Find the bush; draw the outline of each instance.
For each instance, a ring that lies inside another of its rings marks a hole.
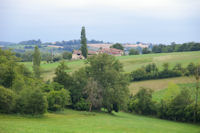
[[[68,59],[69,61],[72,57],[72,53],[70,52],[66,52],[66,51],[62,53],[63,59]]]
[[[155,102],[152,101],[152,93],[153,91],[149,89],[141,88],[143,89],[140,89],[138,93],[134,96],[131,99],[128,105],[128,107],[129,111],[133,112],[133,111],[139,114],[143,114],[148,115],[156,114],[156,109]]]
[[[171,71],[169,68],[169,64],[167,63],[163,64],[164,69],[162,71],[158,71],[158,70],[157,66],[153,63],[151,64],[149,64],[143,67],[133,71],[134,72],[131,72],[130,76],[132,81],[137,81],[153,79],[157,79],[173,77],[178,77],[184,75],[186,75],[186,73],[184,73],[184,69],[181,66],[181,64],[177,64]]]
[[[191,95],[190,91],[184,88],[176,95],[176,96],[171,99],[170,98],[167,100],[161,100],[161,103],[159,109],[158,116],[161,118],[177,121],[189,122],[194,121],[194,117],[195,105],[193,100],[192,102]],[[200,107],[198,104],[198,110],[196,118],[197,121],[200,121],[200,110],[199,112]]]
[[[70,95],[69,91],[65,90],[66,89],[62,89],[58,91],[54,91],[54,90],[50,92],[47,94],[48,106],[48,110],[55,111],[62,110],[65,106],[70,104]]]
[[[5,88],[0,86],[0,112],[3,113],[10,113],[12,112],[15,105],[16,96],[14,92],[12,90],[8,89]]]
[[[19,95],[18,100],[17,98],[17,103],[16,110],[14,111],[24,114],[31,114],[33,115],[42,114],[46,112],[48,106],[46,98],[43,93],[39,90],[38,89],[32,90],[24,89]]]
[[[133,49],[133,48],[129,50],[129,55],[139,55],[139,51],[135,49]]]
[[[80,110],[89,110],[89,105],[91,104],[84,99],[82,97],[79,102],[77,102],[74,106],[75,109]]]

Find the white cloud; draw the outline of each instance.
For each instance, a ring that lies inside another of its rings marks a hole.
[[[79,12],[106,12],[106,11],[115,13],[122,12],[120,13],[131,14],[136,14],[142,16],[165,19],[172,19],[190,17],[197,15],[197,12],[200,11],[199,6],[200,8],[200,0],[7,0],[7,4],[13,5],[14,8],[18,7],[22,10],[24,9],[29,12],[33,11],[36,12],[41,12],[50,11],[48,12],[68,11],[68,13]]]

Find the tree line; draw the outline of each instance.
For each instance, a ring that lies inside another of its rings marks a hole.
[[[152,63],[137,69],[137,70],[132,71],[130,74],[130,80],[133,81],[139,81],[143,80],[158,79],[174,77],[187,76],[188,76],[194,73],[194,72],[196,68],[195,64],[191,62],[191,64],[190,62],[186,68],[185,68],[179,63],[177,63],[174,67],[170,69],[169,63],[163,63],[162,67],[164,67],[160,70],[159,70],[155,63]]]
[[[54,55],[51,53],[40,52],[41,56],[41,60],[43,61],[47,61],[45,62],[50,63],[60,61],[63,59],[70,60],[72,57],[72,53],[67,51],[65,51],[61,54],[58,54]],[[16,54],[15,52],[16,57],[20,58],[20,61],[23,62],[32,62],[33,56],[34,51],[27,51],[23,53],[16,52]]]
[[[164,53],[177,52],[192,51],[199,51],[200,49],[200,43],[192,42],[188,42],[190,43],[186,43],[180,44],[173,43],[170,45],[164,45],[162,44],[158,45],[154,45],[152,49],[152,52],[155,53]]]

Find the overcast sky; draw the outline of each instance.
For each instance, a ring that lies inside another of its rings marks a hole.
[[[0,41],[18,42],[23,40],[38,39],[40,38],[43,42],[50,41],[58,41],[76,39],[80,39],[80,31],[82,26],[86,27],[87,38],[115,42],[126,42],[133,43],[137,41],[157,43],[169,43],[174,41],[178,43],[193,41],[200,41],[200,0],[0,0]]]

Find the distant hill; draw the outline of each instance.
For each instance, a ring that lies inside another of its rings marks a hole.
[[[3,46],[12,45],[16,43],[8,42],[0,41],[0,45]]]

